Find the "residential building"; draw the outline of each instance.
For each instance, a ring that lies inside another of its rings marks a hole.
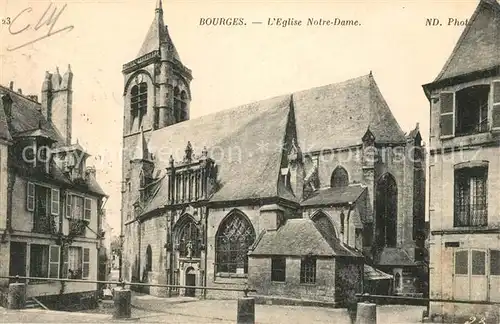
[[[434,81],[423,86],[430,105],[429,219],[430,223],[430,297],[461,302],[431,302],[430,307],[430,316],[452,322],[464,322],[474,315],[478,320],[484,317],[487,321],[498,322],[498,307],[487,303],[500,301],[500,181],[500,58],[499,54],[500,44],[500,4],[492,0],[481,0],[460,37],[448,60]],[[485,304],[470,304],[462,301],[480,301]]]
[[[122,218],[124,239],[123,272],[125,280],[195,286],[226,287],[264,286],[260,279],[273,283],[273,258],[280,257],[276,267],[287,266],[285,280],[291,280],[290,290],[277,288],[261,289],[257,293],[295,297],[306,295],[341,303],[345,297],[337,293],[334,280],[353,267],[359,275],[351,278],[344,286],[353,291],[361,291],[360,279],[367,273],[371,280],[396,278],[390,291],[397,294],[418,295],[424,244],[425,174],[425,152],[418,126],[407,134],[402,131],[379,90],[372,73],[346,81],[263,100],[194,119],[190,118],[192,72],[182,62],[163,19],[163,11],[159,0],[153,22],[136,58],[124,65],[124,100]],[[148,292],[155,295],[184,294],[226,297],[231,293],[218,291],[172,290],[152,286]],[[306,241],[298,241],[294,247],[287,249],[289,242],[283,238],[290,237],[294,231],[313,234],[324,249],[315,253]],[[307,279],[301,283],[299,266],[302,262]],[[326,278],[332,278],[330,287],[325,289]],[[324,290],[324,295],[312,293],[316,290]],[[312,255],[303,255],[304,251],[311,251]],[[317,288],[306,289],[307,284]]]
[[[47,73],[43,81],[41,103],[36,96],[24,96],[21,90],[14,92],[12,81],[9,88],[0,86],[0,148],[0,205],[1,254],[0,276],[24,276],[40,278],[25,280],[27,298],[37,297],[49,307],[63,308],[76,304],[87,304],[91,306],[96,300],[97,284],[82,282],[67,283],[43,280],[49,278],[70,278],[96,281],[98,270],[98,250],[101,238],[101,209],[106,196],[97,182],[95,168],[85,166],[88,155],[80,144],[72,142],[72,84],[73,74],[69,68],[62,77],[58,72]],[[1,279],[1,291],[4,298],[9,284],[9,279]]]

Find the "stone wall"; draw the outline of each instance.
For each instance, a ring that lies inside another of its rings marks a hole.
[[[248,277],[249,286],[257,290],[257,295],[320,301],[335,303],[335,293],[336,279],[335,274],[336,264],[334,258],[318,258],[316,265],[316,284],[308,284],[300,283],[300,277],[301,257],[286,257],[286,277],[285,282],[275,282],[271,281],[271,257],[250,257],[249,262],[249,279]]]

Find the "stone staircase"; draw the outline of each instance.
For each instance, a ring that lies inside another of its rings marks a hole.
[[[26,301],[25,308],[28,309],[44,309],[48,310],[48,308],[44,306],[43,306],[33,298],[28,298]]]

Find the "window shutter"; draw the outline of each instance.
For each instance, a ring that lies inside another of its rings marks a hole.
[[[88,220],[89,221],[91,220],[92,212],[92,200],[88,198],[85,198],[84,209],[84,220]]]
[[[62,271],[61,276],[61,278],[68,278],[69,253],[69,249],[66,245],[63,249],[62,257],[63,261]]]
[[[60,209],[60,193],[59,189],[51,189],[51,214],[56,216],[59,215]]]
[[[29,211],[34,211],[35,201],[35,186],[33,183],[29,182],[27,184],[27,204],[26,204],[28,212]]]
[[[68,194],[66,196],[66,217],[68,218],[72,218],[72,195]]]
[[[83,268],[83,273],[82,277],[85,279],[88,279],[90,274],[90,249],[88,248],[83,248],[83,254],[82,258]]]
[[[59,278],[60,256],[60,246],[56,245],[50,245],[49,248],[49,278]]]
[[[493,89],[493,95],[492,116],[492,124],[491,128],[494,129],[500,130],[500,81],[496,81],[492,83]]]
[[[444,92],[440,94],[440,121],[441,137],[449,137],[454,136],[455,132],[455,94],[450,92]]]

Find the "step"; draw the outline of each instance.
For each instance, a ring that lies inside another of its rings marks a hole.
[[[32,299],[31,298],[26,300],[25,308],[28,309],[42,309],[42,307],[36,302]]]

